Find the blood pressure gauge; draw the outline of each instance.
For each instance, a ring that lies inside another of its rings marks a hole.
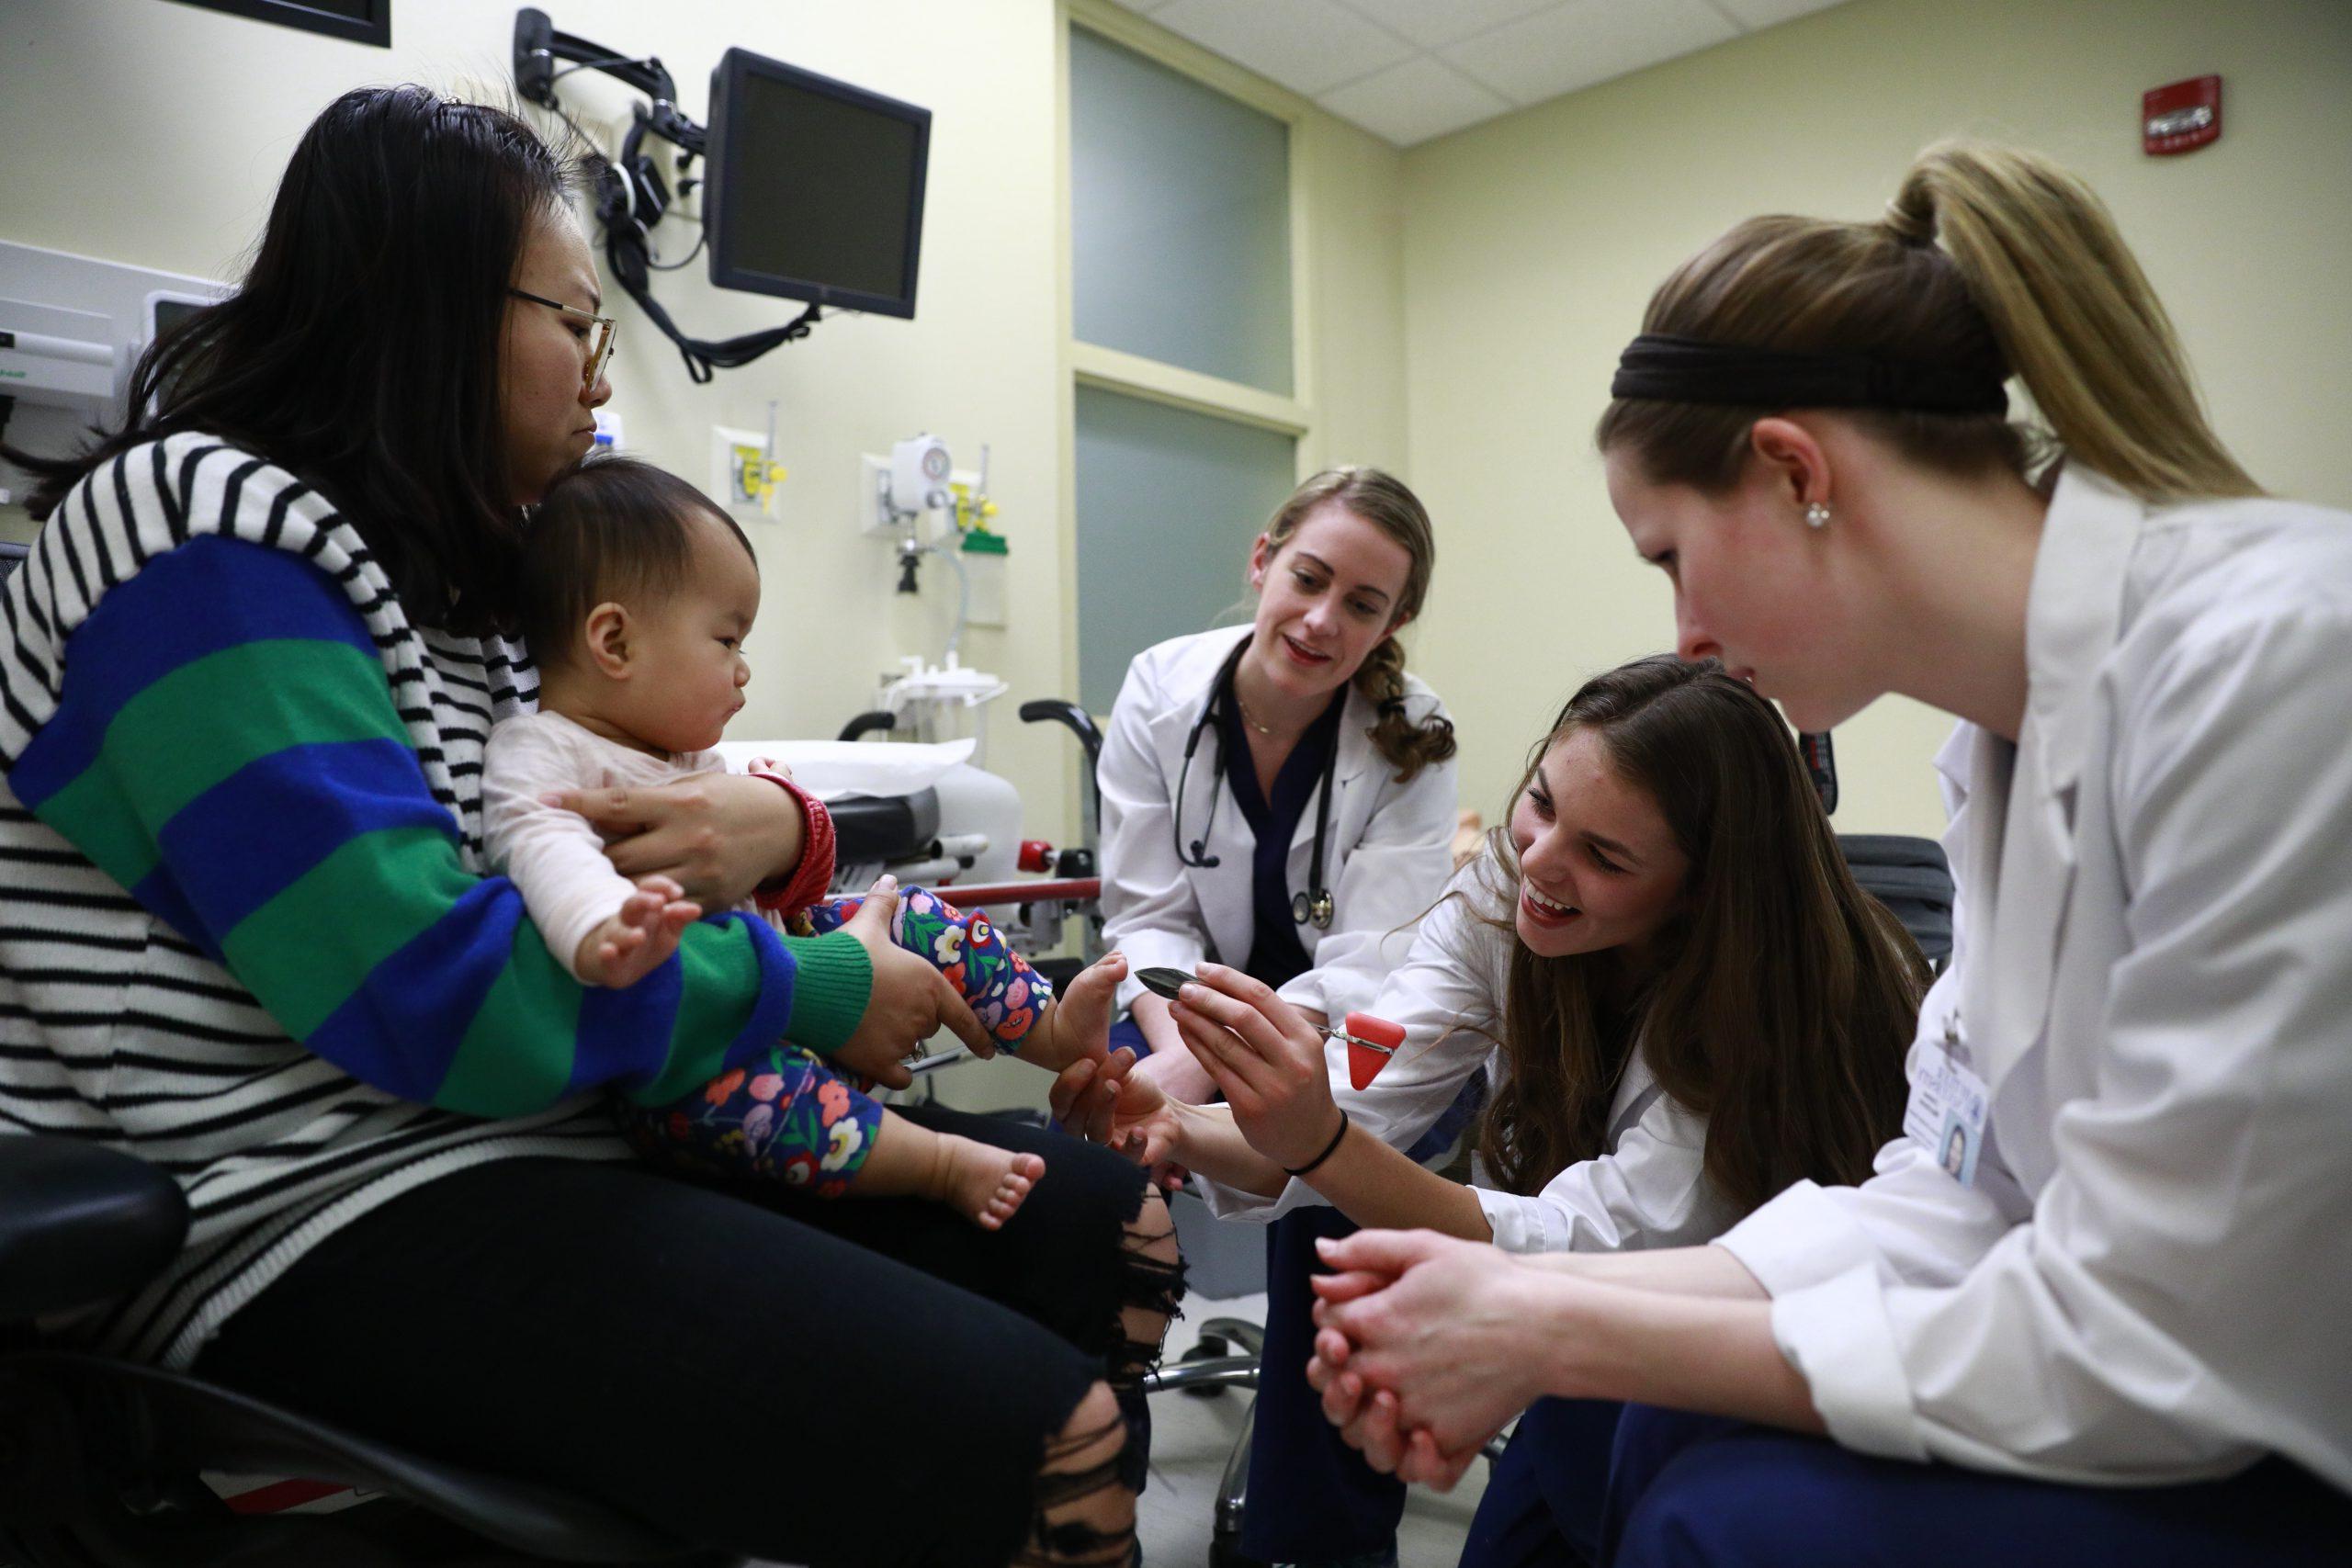
[[[938,510],[950,504],[949,479],[953,466],[951,453],[944,439],[927,433],[893,444],[889,483],[891,510],[903,516]]]

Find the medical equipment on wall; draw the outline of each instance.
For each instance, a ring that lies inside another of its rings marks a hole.
[[[512,60],[518,96],[578,125],[555,94],[556,83],[580,70],[597,70],[642,94],[616,154],[600,175],[594,197],[611,273],[678,350],[697,384],[808,334],[826,307],[910,318],[914,313],[931,111],[737,48],[728,51],[711,75],[707,130],[678,110],[675,82],[656,55],[635,57],[555,29],[546,12],[526,6],[516,13]],[[651,296],[650,273],[680,268],[707,248],[712,286],[808,301],[808,309],[786,325],[716,342],[689,337]],[[684,258],[665,265],[652,252],[653,231],[698,188],[701,234]],[[668,178],[643,143],[649,134],[673,146]]]
[[[62,455],[80,446],[90,424],[111,426],[121,423],[137,360],[157,335],[233,292],[229,287],[209,280],[0,241],[0,434],[21,450]],[[0,490],[15,491],[19,481],[14,469],[0,461]]]
[[[861,505],[861,527],[866,534],[893,539],[899,593],[920,592],[919,565],[926,555],[945,560],[957,578],[957,609],[945,649],[950,661],[958,656],[964,628],[974,624],[1001,626],[1006,624],[1008,545],[989,525],[1000,511],[989,494],[989,447],[983,443],[978,473],[956,469],[949,446],[942,438],[925,432],[894,444],[888,458],[864,457],[865,497]]]
[[[712,472],[710,495],[740,518],[775,521],[776,497],[789,472],[775,457],[777,447],[777,400],[768,400],[764,434],[720,425],[712,426]]]
[[[1171,815],[1171,837],[1182,864],[1201,869],[1216,869],[1222,857],[1206,852],[1206,841],[1213,828],[1220,790],[1213,784],[1207,821],[1188,846],[1183,834],[1184,802],[1190,770],[1204,733],[1216,724],[1226,703],[1231,701],[1234,672],[1250,640],[1244,637],[1224,662],[1200,714],[1187,734]],[[1326,856],[1330,805],[1336,788],[1337,746],[1327,758],[1317,791],[1318,802],[1306,890],[1293,895],[1292,910],[1295,923],[1328,931],[1335,915],[1335,901],[1326,881]],[[1218,765],[1222,772],[1224,745],[1220,728]]]

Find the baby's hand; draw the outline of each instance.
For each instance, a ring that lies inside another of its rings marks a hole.
[[[629,987],[663,964],[677,948],[682,931],[702,915],[700,905],[684,899],[679,884],[662,875],[641,878],[639,891],[627,899],[619,911],[583,937],[575,957],[575,968],[583,983],[616,988]]]

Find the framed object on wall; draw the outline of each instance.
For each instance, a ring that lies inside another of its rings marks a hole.
[[[358,43],[390,48],[391,0],[179,0],[185,4],[307,30]]]

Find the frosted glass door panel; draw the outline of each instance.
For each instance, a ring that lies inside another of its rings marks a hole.
[[[1285,395],[1293,391],[1288,197],[1288,128],[1280,121],[1079,28],[1070,30],[1070,80],[1074,327],[1077,339]]]
[[[1082,385],[1076,402],[1076,490],[1080,700],[1090,713],[1108,715],[1132,657],[1154,643],[1245,615],[1247,557],[1252,540],[1295,486],[1295,445],[1289,436]]]

